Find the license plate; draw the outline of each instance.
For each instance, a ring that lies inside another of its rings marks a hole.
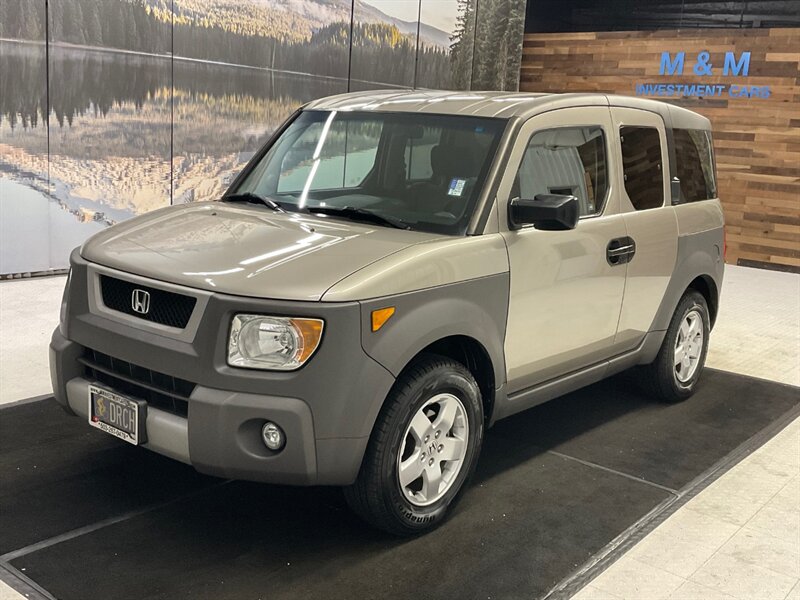
[[[127,398],[109,390],[92,385],[89,385],[89,424],[134,445],[142,444],[146,442],[145,432],[143,431],[146,420],[146,409],[147,405],[145,401]]]

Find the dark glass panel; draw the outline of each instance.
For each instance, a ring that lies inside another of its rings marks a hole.
[[[525,31],[529,33],[548,32],[612,31],[666,29],[709,28],[747,28],[800,27],[800,0],[722,1],[693,0],[660,2],[656,0],[611,0],[604,2],[593,0],[528,0]]]

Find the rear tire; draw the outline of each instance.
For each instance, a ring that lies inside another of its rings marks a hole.
[[[683,401],[693,394],[703,371],[709,343],[710,321],[706,299],[698,292],[690,289],[682,297],[671,320],[658,354],[655,360],[641,370],[643,384],[662,401],[672,403]]]
[[[460,363],[442,356],[426,354],[413,363],[397,381],[388,396],[374,427],[356,483],[344,490],[347,502],[356,513],[373,526],[396,535],[407,536],[426,532],[441,524],[458,499],[463,488],[475,469],[483,438],[483,407],[479,387],[471,373]]]

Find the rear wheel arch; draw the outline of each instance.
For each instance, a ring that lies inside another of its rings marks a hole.
[[[640,381],[643,387],[656,397],[663,401],[671,403],[683,401],[692,395],[701,376],[707,355],[710,326],[710,313],[705,294],[690,286],[679,301],[658,352],[652,361],[639,369]]]
[[[706,301],[710,319],[710,328],[714,326],[718,312],[719,298],[719,292],[716,284],[713,278],[709,275],[700,275],[691,281],[685,291],[694,290],[700,293]]]
[[[702,295],[707,302],[712,327],[717,314],[719,301],[719,288],[717,282],[722,280],[722,269],[718,267],[707,253],[698,251],[690,254],[680,263],[675,268],[650,329],[652,331],[666,331],[674,313],[682,297],[690,290],[696,291]]]

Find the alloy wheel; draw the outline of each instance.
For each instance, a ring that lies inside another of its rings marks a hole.
[[[411,503],[417,506],[427,506],[442,498],[456,480],[463,466],[468,444],[469,424],[466,411],[461,400],[451,393],[441,393],[432,397],[417,410],[410,422],[403,437],[397,461],[399,483],[403,496]]]
[[[676,379],[684,384],[690,381],[697,371],[703,351],[704,335],[704,330],[702,316],[698,310],[694,309],[686,314],[678,330],[674,352],[674,367]]]

